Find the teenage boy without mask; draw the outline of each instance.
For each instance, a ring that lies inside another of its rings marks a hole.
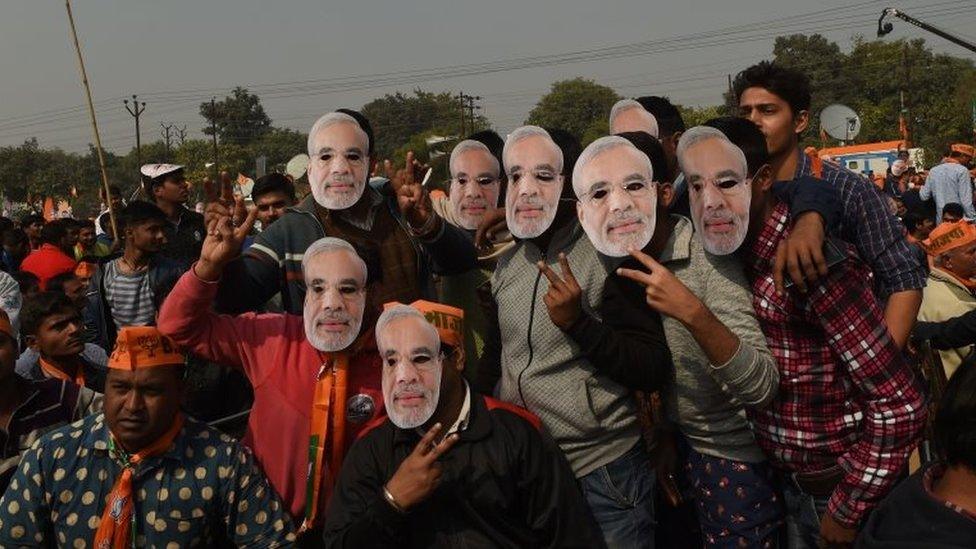
[[[505,142],[504,163],[508,178],[506,205],[508,227],[518,242],[501,257],[491,280],[489,318],[495,319],[479,367],[478,391],[491,393],[500,377],[499,393],[502,399],[524,407],[538,416],[565,453],[608,545],[638,546],[653,543],[652,472],[641,438],[633,390],[656,391],[671,379],[673,371],[659,316],[629,299],[613,277],[607,277],[607,269],[578,222],[570,172],[580,146],[567,134],[529,126],[514,131]],[[606,476],[622,490],[635,496],[625,505],[606,492]],[[565,146],[558,145],[553,138],[565,141]]]
[[[649,307],[664,316],[664,330],[675,365],[675,383],[662,392],[667,417],[678,427],[689,448],[676,463],[662,462],[657,479],[671,475],[685,475],[694,490],[699,522],[708,544],[737,543],[744,546],[762,546],[778,539],[785,512],[776,492],[773,471],[756,443],[745,414],[745,407],[764,407],[776,396],[779,378],[776,364],[767,347],[752,306],[752,298],[741,266],[734,256],[711,255],[690,219],[669,213],[666,204],[671,191],[669,182],[657,182],[660,199],[657,204],[658,221],[652,239],[642,250],[631,250],[632,257],[616,272],[637,282]],[[660,169],[666,178],[666,160],[661,144],[644,134],[634,132],[621,135],[649,157],[654,170]],[[702,186],[716,184],[711,173],[701,180],[706,167],[682,163],[691,188],[693,208]],[[602,176],[633,171],[618,157],[615,161],[606,154]],[[722,133],[695,128],[684,135],[698,139],[719,139],[732,148]],[[583,157],[577,164],[574,184],[585,190],[589,180]],[[739,171],[724,175],[749,192],[744,158]],[[668,439],[654,441],[659,449],[668,448]]]
[[[189,209],[185,205],[189,199],[189,187],[183,166],[170,164],[148,164],[141,167],[143,189],[150,202],[154,203],[164,213],[167,222],[164,226],[166,239],[166,243],[160,251],[162,255],[188,266],[198,255],[204,238],[205,229],[203,215]]]
[[[862,520],[893,485],[920,436],[926,414],[923,392],[885,325],[880,305],[868,284],[868,271],[849,245],[839,246],[844,257],[808,293],[792,287],[782,294],[775,291],[773,269],[777,247],[789,231],[789,207],[772,193],[772,176],[765,138],[755,125],[743,119],[727,118],[708,122],[719,129],[745,153],[752,190],[749,233],[739,253],[751,285],[756,314],[780,371],[780,394],[768,407],[749,411],[756,437],[772,464],[791,473],[783,477],[788,531],[793,544],[800,547],[852,542]],[[734,166],[735,156],[714,150],[715,160]]]
[[[113,348],[116,333],[120,327],[154,325],[161,305],[178,278],[185,270],[184,263],[162,255],[168,241],[166,235],[170,225],[164,212],[154,204],[143,201],[133,201],[117,213],[119,229],[123,234],[124,247],[122,253],[97,266],[89,284],[87,292],[87,306],[84,310],[88,338],[107,351]]]
[[[559,449],[542,429],[537,417],[522,409],[473,392],[460,376],[466,364],[460,349],[463,311],[423,300],[408,306],[390,303],[376,324],[377,345],[383,360],[383,391],[388,417],[377,421],[357,440],[344,464],[328,516],[324,536],[327,547],[440,547],[444,546],[591,547],[598,545],[573,475]]]
[[[103,349],[84,341],[84,325],[80,311],[75,306],[63,293],[43,292],[26,300],[20,316],[22,334],[28,346],[17,361],[17,374],[30,380],[53,378],[66,380],[102,393],[104,388],[105,370],[107,355]]]
[[[263,176],[256,181],[252,190],[251,197],[258,212],[257,219],[261,225],[261,230],[265,230],[285,213],[286,209],[295,205],[296,201],[295,191],[293,182],[284,175],[275,173]]]
[[[407,302],[433,295],[432,274],[451,274],[468,270],[476,264],[477,254],[469,236],[463,231],[446,223],[432,211],[428,194],[421,184],[425,167],[408,151],[406,166],[395,171],[391,163],[386,166],[390,182],[378,190],[369,185],[368,180],[374,160],[372,129],[365,117],[356,111],[342,110],[321,116],[311,128],[308,139],[310,195],[255,238],[254,243],[224,273],[218,305],[222,310],[240,312],[260,308],[275,294],[281,292],[283,310],[293,314],[301,313],[305,292],[300,273],[300,256],[314,240],[327,236],[343,239],[362,251],[371,266],[375,281],[370,297],[376,305],[393,300]],[[223,188],[219,198],[214,192],[208,198],[208,219],[220,215],[232,217],[238,224],[247,216],[242,207],[236,208],[229,188]]]
[[[738,73],[733,85],[739,108],[739,115],[751,121],[760,128],[767,141],[773,180],[797,180],[812,175],[827,182],[840,194],[842,207],[838,235],[856,246],[858,252],[873,272],[875,279],[875,293],[885,304],[885,321],[898,346],[904,347],[921,303],[921,290],[925,285],[926,276],[924,264],[906,241],[897,218],[889,214],[881,195],[871,182],[839,165],[823,161],[820,173],[814,173],[812,162],[799,148],[799,138],[809,125],[811,95],[809,79],[800,72],[763,61]],[[818,249],[812,249],[797,257],[791,257],[789,270],[794,281],[801,289],[827,274],[826,263]],[[799,215],[792,232],[823,235],[823,227],[815,215]],[[781,293],[784,289],[781,281],[777,281],[777,288]]]

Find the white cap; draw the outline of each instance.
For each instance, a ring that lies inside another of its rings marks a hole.
[[[142,175],[151,179],[155,179],[185,168],[181,165],[169,164],[146,164],[141,167],[140,171]]]

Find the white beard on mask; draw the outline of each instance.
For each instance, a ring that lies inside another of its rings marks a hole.
[[[700,216],[693,216],[694,223],[696,232],[700,235],[700,239],[705,250],[714,255],[728,255],[739,249],[747,234],[749,226],[749,213],[747,208],[745,215],[737,215],[726,209],[716,213],[706,214],[700,219],[694,219]],[[719,234],[707,231],[705,227],[713,223],[729,223],[733,225],[733,230],[727,233]]]
[[[529,197],[525,199],[518,197],[513,204],[505,209],[507,225],[511,234],[517,238],[524,239],[536,238],[549,229],[555,218],[558,208],[558,198],[556,204],[546,204],[540,197]],[[515,210],[522,206],[537,206],[542,208],[542,216],[531,219],[518,219]]]
[[[603,227],[594,227],[584,219],[582,225],[590,241],[601,254],[612,257],[623,257],[629,255],[629,249],[642,250],[650,241],[653,235],[656,224],[656,217],[654,213],[647,215],[635,209],[607,219]],[[609,229],[628,224],[633,222],[640,222],[640,228],[624,235],[612,235]]]
[[[353,318],[346,313],[334,314],[324,311],[318,312],[307,309],[304,313],[304,328],[307,340],[316,349],[323,352],[338,352],[346,349],[355,341],[359,333],[362,321],[361,317]],[[343,322],[348,322],[348,329],[340,333],[329,333],[321,336],[316,329],[318,322],[326,320],[337,320]]]
[[[440,384],[443,371],[441,367],[437,372],[433,390],[429,390],[418,382],[405,387],[397,387],[388,395],[384,394],[384,402],[387,414],[393,424],[402,429],[413,429],[421,426],[431,418],[436,410],[439,399]],[[423,407],[412,408],[402,412],[396,407],[395,398],[403,393],[422,394],[425,398],[425,403]]]
[[[365,191],[366,181],[353,181],[351,177],[347,182],[344,178],[340,183],[349,183],[353,185],[352,189],[339,192],[329,189],[328,187],[335,184],[335,180],[331,180],[327,177],[321,181],[315,182],[310,181],[310,185],[311,191],[316,202],[321,206],[329,210],[342,210],[350,208],[359,201]]]

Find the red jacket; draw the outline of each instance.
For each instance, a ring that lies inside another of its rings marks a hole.
[[[297,524],[301,524],[305,509],[311,410],[317,376],[323,362],[323,355],[309,344],[305,336],[302,317],[296,315],[247,313],[239,316],[217,315],[211,308],[219,284],[202,281],[191,270],[183,275],[165,301],[158,318],[158,329],[195,354],[215,362],[241,368],[254,388],[254,402],[244,443],[253,450],[255,457]],[[346,402],[344,406],[346,425],[343,444],[346,451],[367,423],[384,412],[381,384],[382,364],[370,329],[354,344],[360,348],[350,359]],[[330,482],[323,482],[318,507],[323,515],[331,493]],[[322,471],[326,478],[339,472],[329,471],[327,459]]]
[[[31,252],[22,262],[20,270],[31,273],[38,277],[40,290],[45,291],[48,280],[66,272],[72,272],[75,268],[77,262],[55,245],[45,243],[39,248]]]

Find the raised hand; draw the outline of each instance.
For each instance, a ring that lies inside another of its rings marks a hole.
[[[559,261],[562,273],[562,278],[558,275],[542,261],[538,262],[537,266],[542,273],[550,282],[549,290],[544,297],[544,302],[547,307],[549,315],[553,323],[563,331],[567,331],[579,317],[581,313],[581,288],[571,270],[565,254],[559,253]]]
[[[436,460],[447,451],[458,441],[458,434],[453,434],[446,437],[438,443],[434,443],[443,426],[438,422],[423,436],[414,449],[400,465],[394,475],[386,484],[386,489],[401,509],[405,511],[425,500],[432,494],[439,484],[442,473],[442,465]]]
[[[219,279],[224,267],[228,263],[239,255],[243,243],[253,226],[257,213],[256,207],[247,212],[244,206],[242,197],[235,197],[233,211],[246,211],[243,223],[235,224],[231,216],[225,215],[213,218],[207,225],[207,235],[202,245],[200,258],[194,268],[196,275],[202,279],[210,281]]]
[[[645,299],[648,305],[660,313],[672,317],[686,325],[691,323],[696,315],[705,309],[704,304],[672,273],[649,256],[636,249],[629,251],[631,255],[647,268],[647,272],[635,269],[621,268],[617,269],[618,275],[635,281],[645,287]]]
[[[235,224],[240,224],[246,215],[246,210],[235,210],[235,198],[233,192],[233,184],[228,173],[225,171],[220,173],[220,180],[219,184],[207,178],[203,180],[205,200],[205,207],[204,214],[205,224],[208,228],[211,220],[226,216],[231,217]]]
[[[397,193],[398,203],[401,212],[411,226],[416,228],[424,226],[434,214],[429,197],[422,183],[429,166],[421,163],[415,159],[413,151],[409,151],[406,156],[405,167],[396,170],[389,160],[384,161],[384,166],[387,176]]]

